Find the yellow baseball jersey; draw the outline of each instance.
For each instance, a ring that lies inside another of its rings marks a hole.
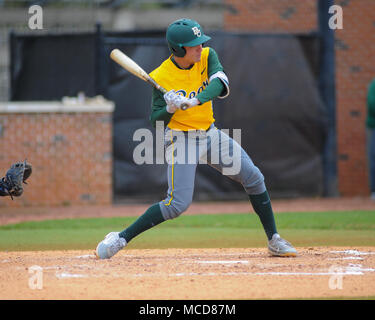
[[[180,94],[188,98],[193,98],[207,87],[209,83],[208,76],[208,63],[209,47],[203,48],[200,61],[195,63],[192,68],[187,70],[178,68],[171,59],[171,57],[166,60],[156,69],[150,73],[150,76],[158,83],[168,91],[174,89],[176,93]],[[185,131],[192,130],[207,130],[215,120],[213,114],[212,102],[211,100],[203,104],[183,111],[179,109],[174,113],[168,125],[169,128],[176,130],[181,130]]]

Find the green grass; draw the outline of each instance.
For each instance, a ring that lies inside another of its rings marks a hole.
[[[266,238],[258,217],[254,214],[217,214],[215,215],[206,215],[182,216],[177,219],[165,222],[141,234],[129,244],[129,249],[156,248],[244,247],[264,247],[266,243]],[[70,219],[24,222],[16,224],[0,226],[0,251],[29,250],[39,250],[94,249],[99,241],[110,231],[120,231],[133,222],[138,217],[118,217],[114,218]],[[292,213],[279,213],[275,217],[279,233],[297,246],[375,246],[375,212],[369,211],[350,211],[346,212]]]

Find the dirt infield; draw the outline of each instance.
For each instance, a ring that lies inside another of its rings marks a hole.
[[[0,252],[0,299],[117,299],[136,300],[175,299],[184,300],[199,299],[268,299],[344,297],[349,298],[375,296],[375,247],[320,247],[308,248],[297,248],[299,255],[294,258],[270,257],[265,248],[203,249],[124,250],[110,260],[96,260],[92,250],[72,251],[8,252]],[[112,207],[24,208],[0,208],[0,224],[12,223],[29,220],[38,220],[62,218],[122,216],[134,216],[142,214],[148,205],[129,205]],[[375,210],[375,202],[368,199],[301,199],[297,200],[272,201],[275,212],[297,211],[348,210]],[[248,202],[193,204],[185,214],[240,212],[250,212],[251,208]]]
[[[136,300],[174,299],[185,300],[196,299],[200,300],[211,299],[265,299],[345,297],[363,297],[375,295],[375,248],[299,248],[299,256],[292,258],[271,257],[262,249],[237,249],[177,249],[155,250],[124,250],[110,260],[97,260],[92,252],[86,251],[8,252],[0,252],[0,299],[115,299]],[[40,267],[39,271],[34,266]]]

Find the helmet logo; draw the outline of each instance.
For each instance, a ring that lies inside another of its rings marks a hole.
[[[196,35],[197,37],[201,37],[201,32],[199,28],[195,26],[196,27],[192,27],[192,30],[195,36]]]

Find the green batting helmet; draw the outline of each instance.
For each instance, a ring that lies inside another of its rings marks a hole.
[[[180,19],[171,23],[168,27],[166,33],[166,37],[169,49],[171,53],[178,57],[183,57],[186,53],[185,47],[189,47],[196,46],[202,44],[211,39],[210,37],[204,34],[202,30],[200,25],[196,21],[189,19]]]

